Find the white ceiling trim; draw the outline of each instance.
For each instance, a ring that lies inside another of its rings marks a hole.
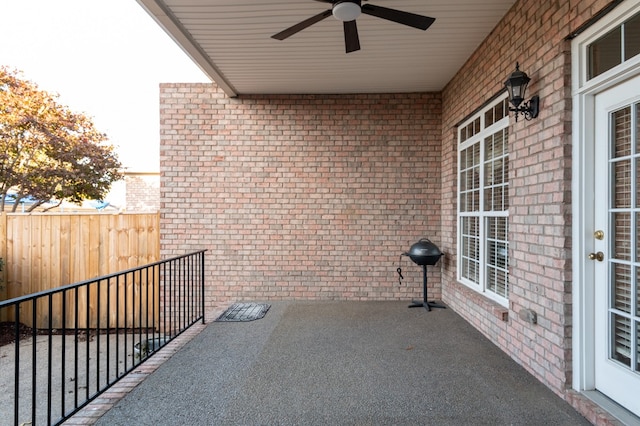
[[[229,96],[233,97],[237,96],[237,92],[212,62],[208,56],[199,47],[197,43],[177,20],[172,13],[166,10],[163,4],[154,0],[140,0],[139,3],[156,21],[165,31],[202,70],[208,76]]]

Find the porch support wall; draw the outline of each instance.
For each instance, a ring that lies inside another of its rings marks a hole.
[[[440,244],[441,99],[439,94],[419,94],[319,96],[245,96],[229,98],[212,84],[167,84],[161,86],[161,204],[162,257],[206,248],[206,304],[247,299],[384,300],[421,298],[422,269],[405,258],[399,256],[422,236]],[[440,298],[440,266],[429,268],[429,297]],[[396,267],[402,266],[405,280],[399,285]]]

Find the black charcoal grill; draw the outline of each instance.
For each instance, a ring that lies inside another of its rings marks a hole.
[[[411,246],[408,252],[402,253],[402,255],[407,256],[415,263],[423,267],[423,300],[421,301],[413,300],[409,308],[419,307],[423,307],[429,311],[433,308],[445,308],[445,306],[432,301],[427,301],[427,266],[435,265],[443,254],[436,245],[429,240],[430,239],[423,238]],[[397,272],[401,275],[401,271],[399,267]]]

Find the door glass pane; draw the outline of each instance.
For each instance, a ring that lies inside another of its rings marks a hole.
[[[612,328],[611,351],[611,358],[620,362],[629,367],[631,366],[631,320],[616,314],[612,314]]]
[[[612,218],[613,234],[616,238],[612,242],[613,258],[620,260],[631,260],[631,213],[623,212],[612,213]]]
[[[638,244],[640,241],[640,213],[635,213],[635,235],[636,241],[635,246],[635,252],[634,261],[636,262],[640,262],[640,250],[638,250]]]
[[[631,203],[631,160],[623,160],[613,163],[614,174],[613,199],[614,203],[613,208],[630,208],[632,204]]]
[[[635,202],[634,204],[636,208],[640,207],[640,157],[636,156],[634,159],[635,167],[635,186],[636,184],[635,193]]]
[[[640,286],[637,281],[640,276],[640,267],[637,267],[636,270],[635,290],[636,300],[636,310],[635,315],[640,318]]]
[[[628,265],[614,264],[614,274],[613,278],[614,282],[613,287],[613,306],[614,308],[627,313],[631,313],[632,293],[632,284],[631,267]]]
[[[636,344],[637,342],[636,349],[636,371],[640,371],[640,321],[636,321],[635,326],[636,324]]]
[[[588,46],[589,66],[589,74],[588,78],[593,78],[614,67],[622,62],[621,53],[621,28],[618,27]]]
[[[635,109],[635,132],[636,136],[635,141],[635,148],[634,153],[636,154],[640,153],[640,140],[637,136],[640,132],[640,104],[636,104],[634,105]]]
[[[630,155],[631,153],[631,106],[627,107],[612,113],[613,136],[614,148],[613,150],[614,154],[613,158],[618,158]]]
[[[640,15],[636,15],[624,24],[624,33],[625,55],[625,61],[640,53]]]

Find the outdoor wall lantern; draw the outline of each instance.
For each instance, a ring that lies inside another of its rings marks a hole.
[[[539,112],[539,98],[537,95],[532,97],[529,101],[523,103],[525,96],[527,86],[531,79],[524,72],[520,71],[518,62],[516,65],[516,69],[504,83],[509,93],[509,99],[513,107],[509,110],[515,112],[515,117],[517,122],[519,114],[523,114],[526,120],[530,120],[537,117]]]

